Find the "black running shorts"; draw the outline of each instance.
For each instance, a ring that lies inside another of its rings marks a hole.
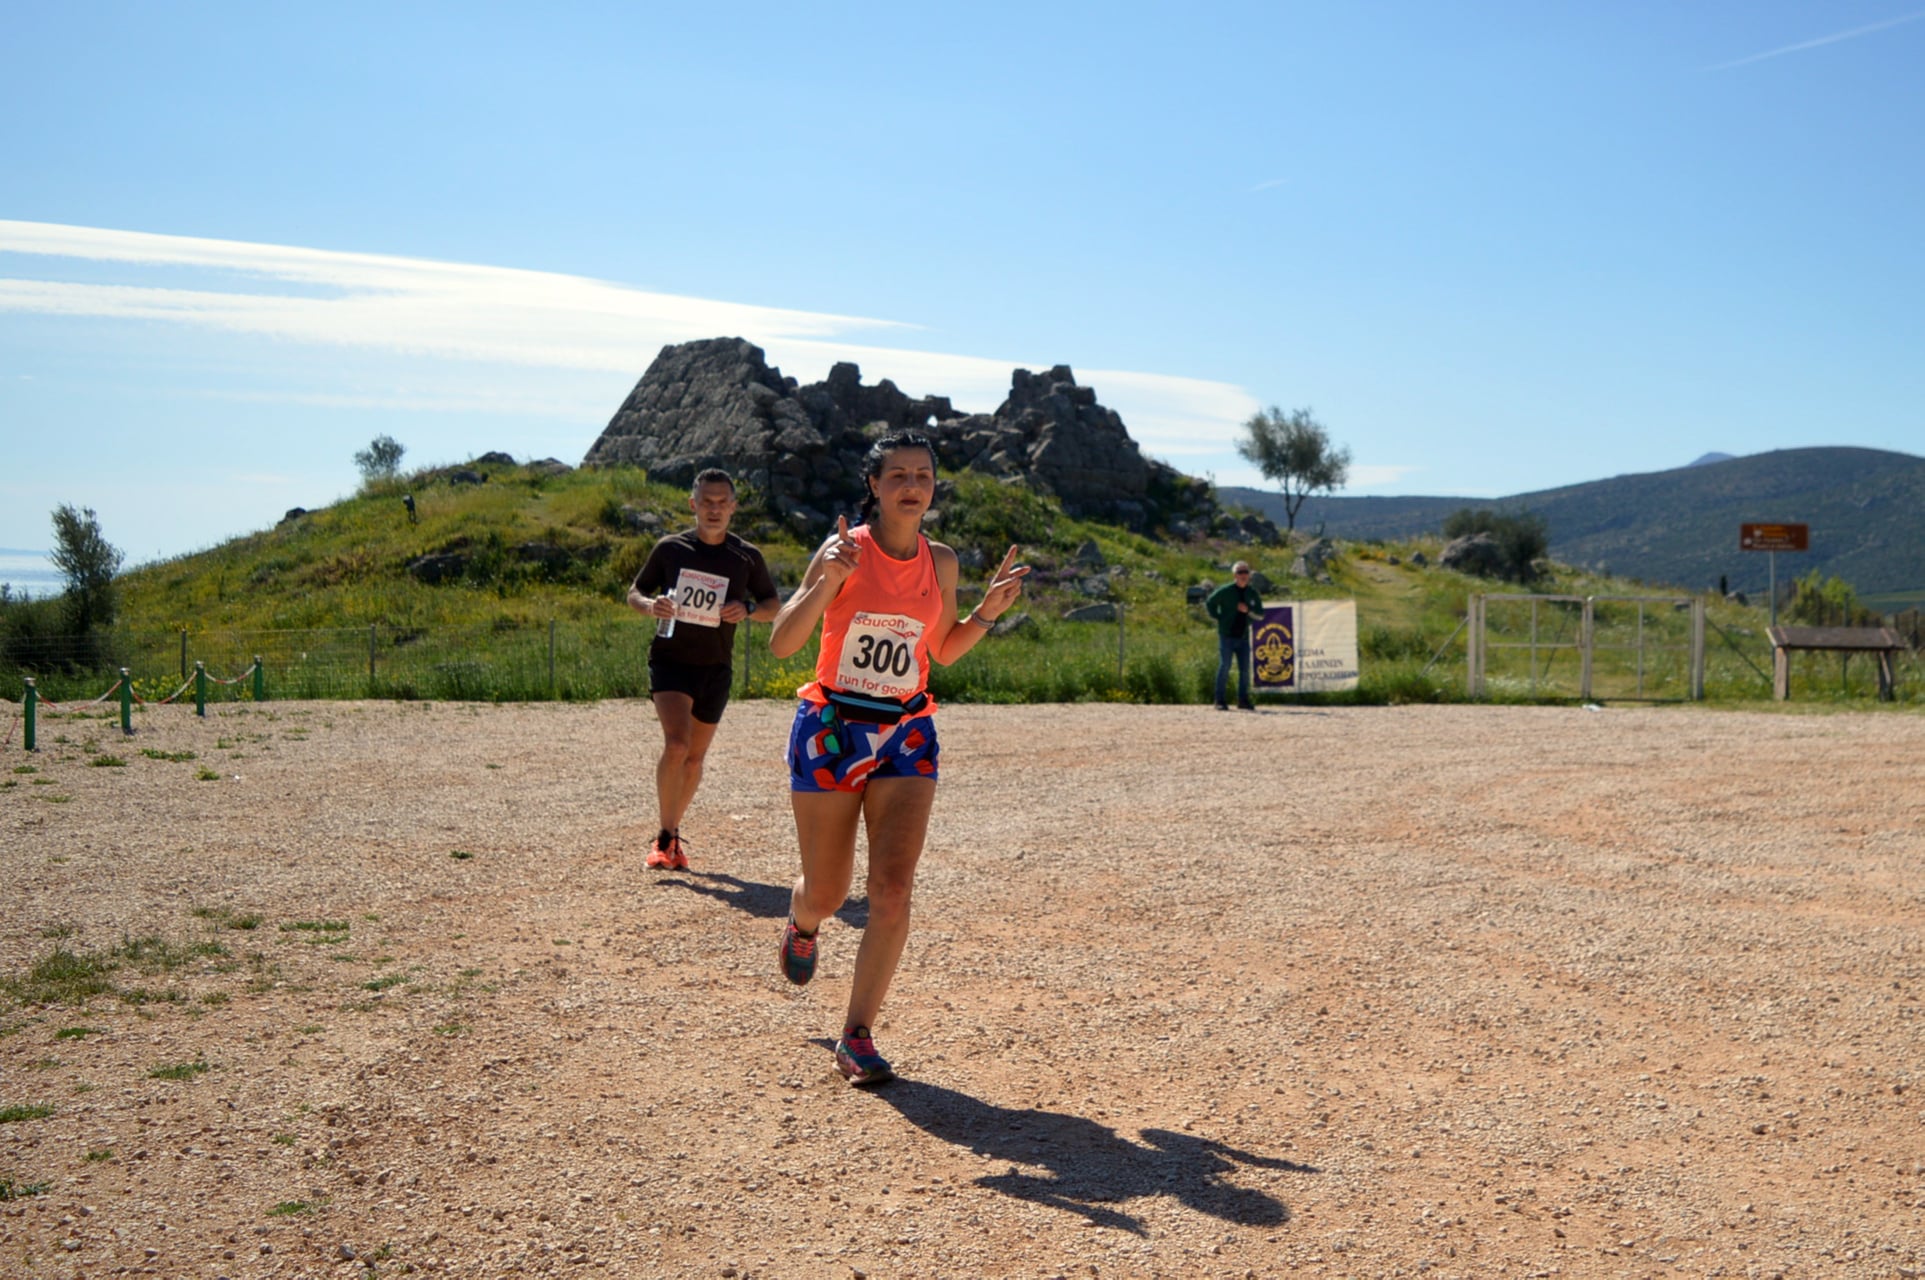
[[[688,695],[693,701],[693,718],[705,724],[718,724],[729,699],[732,682],[732,667],[728,665],[692,665],[656,662],[649,665],[651,695],[663,693],[678,693]]]

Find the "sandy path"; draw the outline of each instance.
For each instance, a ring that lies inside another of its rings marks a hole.
[[[846,1088],[828,1065],[861,906],[826,928],[817,983],[793,992],[772,963],[795,859],[780,757],[789,708],[761,702],[731,707],[691,820],[692,873],[644,873],[656,735],[646,705],[291,704],[143,714],[130,741],[109,721],[46,721],[34,774],[1,773],[0,866],[7,888],[0,973],[17,979],[57,946],[96,955],[148,936],[210,951],[171,971],[112,975],[147,1001],[0,1008],[0,1107],[51,1111],[0,1125],[0,1274],[28,1276],[600,1275],[619,1276],[1915,1276],[1924,1264],[1925,717],[1463,707],[1217,712],[1143,707],[945,708],[944,775],[906,963],[876,1035],[905,1078],[873,1093]]]

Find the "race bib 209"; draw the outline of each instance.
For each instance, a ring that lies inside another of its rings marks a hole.
[[[712,628],[720,626],[722,605],[725,601],[729,581],[726,577],[685,568],[680,571],[673,591],[674,617],[676,621]]]

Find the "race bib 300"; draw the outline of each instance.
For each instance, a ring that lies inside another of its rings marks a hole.
[[[843,639],[836,679],[837,686],[845,691],[904,699],[917,691],[921,683],[916,649],[925,628],[922,621],[901,615],[857,612],[851,619]]]

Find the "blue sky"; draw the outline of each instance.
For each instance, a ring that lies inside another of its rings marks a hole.
[[[422,466],[494,450],[577,463],[662,343],[726,334],[755,340],[786,373],[811,382],[837,359],[974,411],[994,408],[1014,368],[1070,364],[1154,456],[1224,483],[1257,482],[1232,449],[1239,423],[1259,406],[1308,407],[1353,454],[1351,494],[1501,495],[1688,463],[1698,456],[1837,443],[1925,453],[1925,362],[1922,358],[1925,10],[1898,3],[1365,3],[1336,4],[728,5],[10,4],[0,59],[0,551],[45,548],[56,503],[90,506],[134,563],[204,547],[353,491],[352,453],[388,433]]]

